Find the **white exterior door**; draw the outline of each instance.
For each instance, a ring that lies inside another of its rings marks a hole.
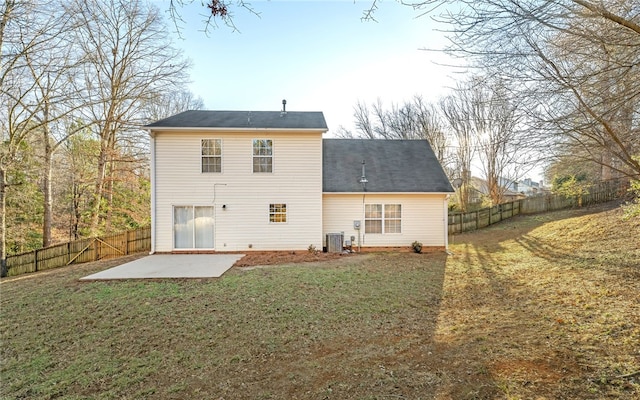
[[[174,249],[214,249],[214,209],[210,206],[174,206],[173,211],[174,224],[173,228],[174,234]]]

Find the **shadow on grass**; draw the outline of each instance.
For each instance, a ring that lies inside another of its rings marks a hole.
[[[556,221],[560,221],[581,216],[601,213],[601,212],[615,209],[620,207],[620,201],[613,201],[611,202],[579,208],[574,208],[550,212],[526,215],[519,215],[482,229],[449,236],[449,243],[452,245],[467,243],[471,241],[477,245],[489,251],[503,241],[526,235],[531,231],[549,222]]]
[[[459,235],[452,258],[442,254],[384,253],[314,264],[230,271],[220,279],[77,283],[78,278],[105,268],[102,264],[58,270],[40,276],[2,283],[0,303],[0,372],[3,378],[0,398],[217,398],[240,399],[279,398],[341,399],[438,398],[444,399],[617,397],[587,382],[597,371],[593,361],[616,348],[602,344],[612,343],[631,354],[631,349],[620,343],[633,337],[632,309],[617,320],[611,320],[603,309],[600,317],[610,333],[591,334],[588,318],[611,296],[602,290],[597,298],[580,297],[578,273],[565,285],[559,285],[567,268],[553,269],[552,259],[569,256],[554,244],[534,236],[530,231],[549,221],[585,214],[585,209],[510,220],[478,233]],[[537,253],[549,246],[548,258]]]
[[[547,218],[554,221],[606,211],[606,206],[588,210],[575,210],[546,214],[540,218],[522,217],[471,235],[464,235],[465,242],[454,246],[455,256],[448,261],[445,285],[445,298],[453,297],[442,305],[437,341],[455,344],[458,350],[467,354],[471,372],[482,369],[501,396],[519,398],[577,398],[594,397],[631,398],[638,394],[638,386],[605,387],[594,382],[594,377],[610,374],[622,365],[628,370],[633,370],[634,361],[627,356],[633,347],[627,339],[623,346],[619,337],[637,337],[638,333],[629,322],[637,319],[633,298],[637,290],[629,276],[629,267],[638,264],[629,257],[629,245],[621,244],[619,249],[614,246],[615,242],[604,244],[612,248],[592,248],[591,241],[598,242],[597,238],[575,236],[576,248],[566,247],[562,242],[562,224],[556,224],[552,230],[542,232],[532,230],[542,226]],[[569,231],[575,232],[582,220],[567,222]],[[621,255],[622,264],[613,262],[618,249]],[[617,286],[619,290],[610,290],[611,285]],[[605,226],[616,221],[608,221]]]
[[[524,269],[514,271],[505,263],[514,262],[499,256],[509,252],[500,246],[483,244],[466,246],[457,260],[449,263],[450,279],[458,279],[456,283],[448,287],[447,294],[457,299],[443,307],[437,341],[449,344],[452,354],[445,357],[454,360],[462,354],[466,354],[466,360],[459,360],[456,381],[465,382],[470,389],[475,384],[484,388],[484,392],[478,392],[476,397],[467,394],[466,398],[493,398],[499,397],[532,398],[539,396],[563,396],[562,381],[579,372],[580,358],[564,340],[565,333],[558,329],[558,317],[555,305],[548,307],[540,292],[528,287],[526,275],[531,272]],[[460,392],[461,387],[454,386],[450,392],[451,398],[464,398],[465,393]],[[467,377],[461,372],[466,371]]]

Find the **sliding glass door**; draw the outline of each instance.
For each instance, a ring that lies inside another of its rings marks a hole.
[[[209,206],[174,206],[174,248],[179,249],[214,249],[214,222],[213,207]]]

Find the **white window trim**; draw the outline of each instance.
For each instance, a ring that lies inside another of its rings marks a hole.
[[[268,218],[269,224],[279,225],[288,224],[289,222],[289,208],[290,210],[288,203],[284,202],[281,202],[277,203],[269,203],[268,208]],[[274,213],[274,215],[280,214],[284,214],[285,218],[285,221],[271,221],[271,205],[284,205],[285,209],[285,213]]]
[[[251,141],[251,166],[250,166],[252,174],[273,174],[275,169],[275,161],[274,163],[275,155],[275,144],[273,139],[267,138],[253,138]],[[254,140],[265,141],[271,141],[271,156],[257,155],[253,155],[254,147]],[[254,171],[254,159],[257,157],[271,157],[271,171],[267,172],[258,172]]]
[[[383,234],[391,235],[395,235],[402,234],[402,211],[403,207],[401,203],[385,203],[387,204],[383,204]],[[386,218],[385,215],[385,207],[389,205],[398,206],[400,206],[400,216],[397,218]],[[386,220],[399,221],[400,223],[400,228],[399,232],[385,232],[386,224]]]
[[[206,251],[215,250],[215,233],[216,229],[215,212],[215,207],[210,204],[172,204],[171,207],[172,212],[171,215],[171,221],[172,249],[175,251]],[[175,207],[190,207],[194,213],[191,215],[195,215],[195,207],[209,207],[213,208],[214,213],[213,240],[213,247],[209,247],[205,248],[195,247],[196,240],[195,235],[195,225],[192,233],[193,247],[179,247],[181,248],[176,247],[175,232]]]
[[[364,209],[364,213],[363,217],[364,225],[363,230],[365,235],[376,235],[383,234],[384,230],[383,224],[384,210],[384,205],[377,203],[366,203]],[[381,214],[380,218],[367,218],[367,206],[376,206],[379,205],[382,207]],[[381,231],[380,233],[376,232],[367,232],[367,222],[370,221],[381,221]]]
[[[402,222],[403,218],[403,207],[402,203],[366,203],[363,217],[364,225],[363,230],[366,235],[398,235],[402,234],[403,224]],[[385,218],[385,205],[400,205],[400,218]],[[366,206],[370,205],[380,205],[382,209],[381,210],[381,218],[366,218]],[[367,221],[378,221],[381,220],[381,233],[376,233],[366,232],[366,227]],[[385,232],[386,220],[400,221],[400,232]]]
[[[201,138],[200,143],[200,159],[201,163],[199,164],[201,165],[200,172],[202,174],[221,174],[223,171],[223,155],[224,157],[223,139],[221,138]],[[203,169],[203,159],[206,157],[219,157],[217,156],[206,156],[202,154],[203,145],[202,141],[205,140],[218,140],[220,143],[220,171],[218,172],[204,172]]]

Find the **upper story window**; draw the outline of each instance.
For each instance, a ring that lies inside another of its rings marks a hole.
[[[273,145],[272,140],[268,139],[253,139],[253,172],[256,173],[268,172],[268,173],[272,172],[273,168]]]
[[[393,233],[401,233],[401,204],[365,204],[365,233],[370,234]]]
[[[203,173],[221,173],[222,157],[222,139],[201,139],[201,169]]]

